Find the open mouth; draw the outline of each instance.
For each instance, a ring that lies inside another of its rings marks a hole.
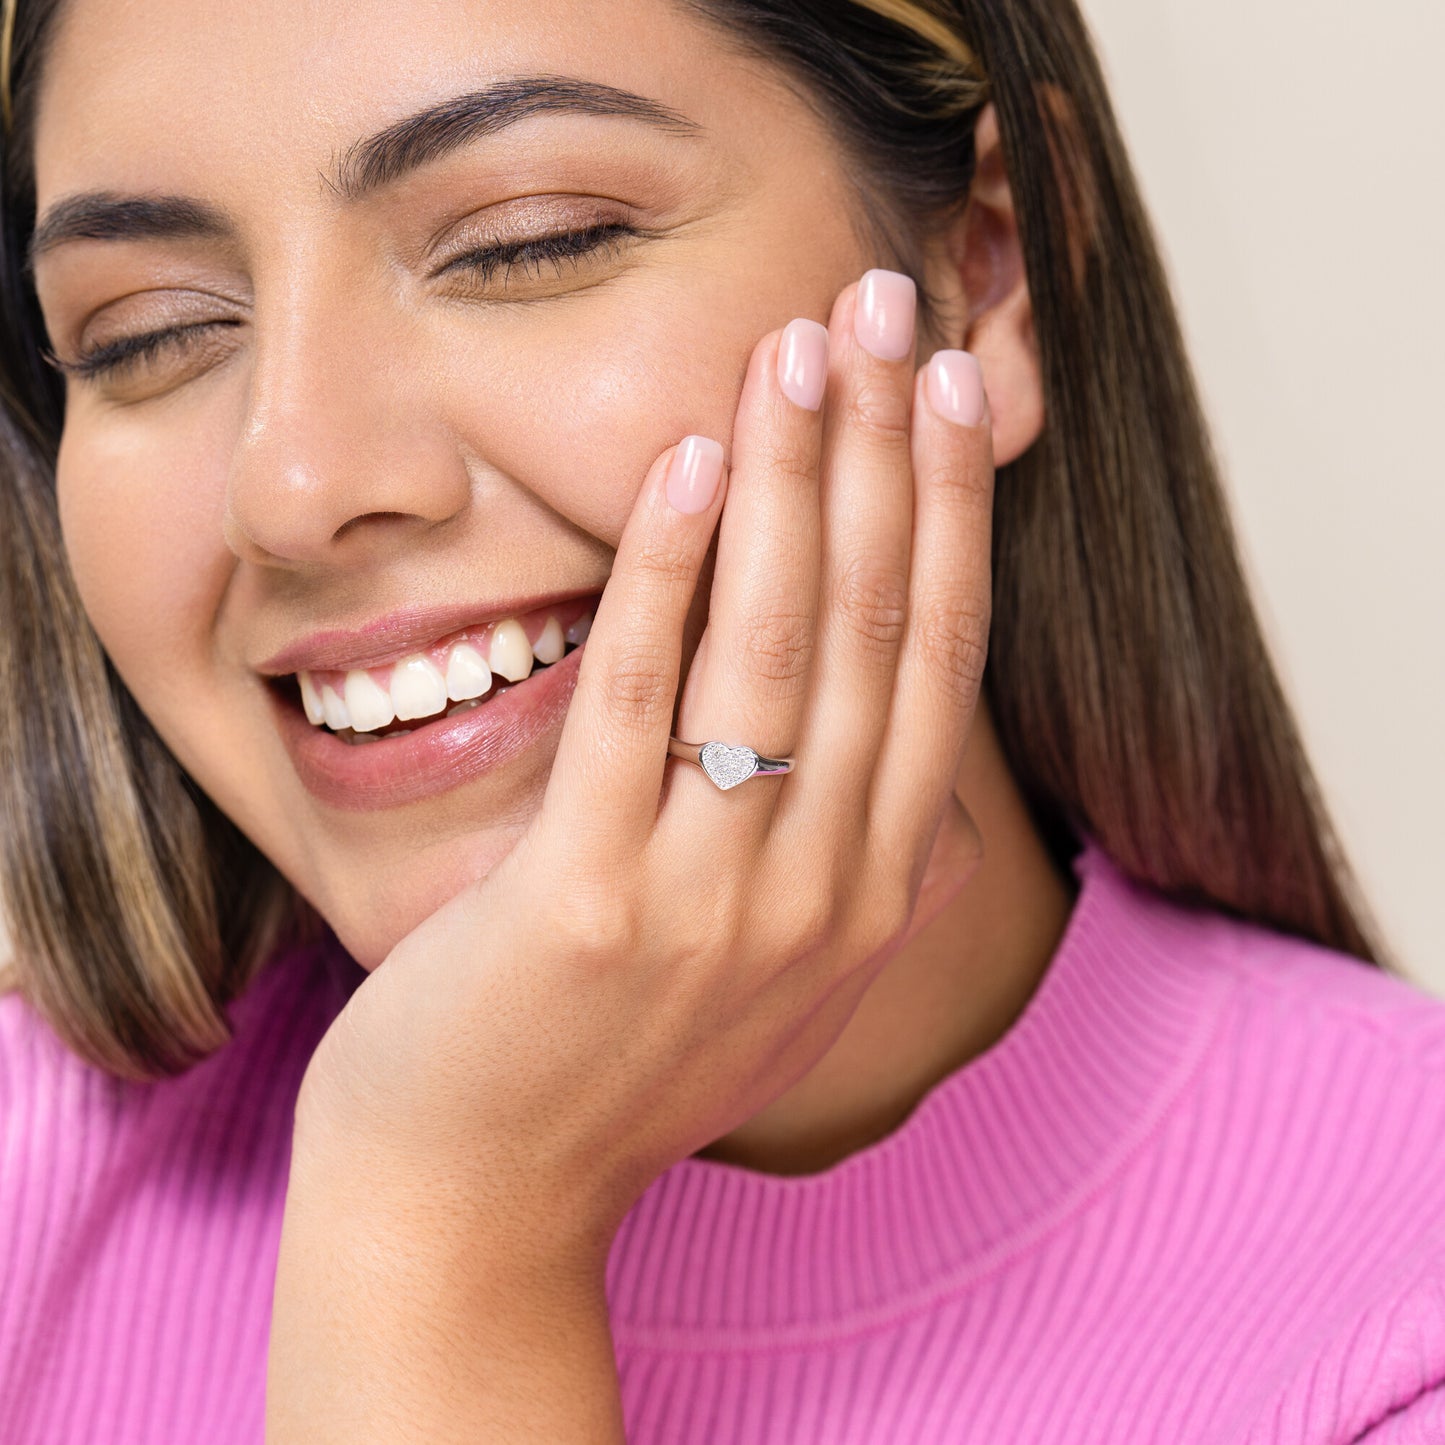
[[[573,599],[520,617],[503,618],[491,624],[462,629],[383,666],[297,672],[267,679],[268,685],[288,707],[303,714],[309,727],[354,746],[399,739],[417,730],[483,707],[559,662],[586,641],[600,596]]]

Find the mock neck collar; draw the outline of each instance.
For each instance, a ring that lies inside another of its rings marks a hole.
[[[618,1341],[672,1348],[798,1343],[868,1326],[914,1310],[1029,1245],[1087,1192],[1100,1187],[1157,1123],[1202,1056],[1227,993],[1228,977],[1201,947],[1220,915],[1174,903],[1133,881],[1086,835],[1072,866],[1081,886],[1055,953],[1025,1007],[1000,1039],[934,1085],[895,1131],[817,1174],[778,1176],[690,1155],[655,1179],[625,1218],[608,1257],[607,1288],[612,1326]]]

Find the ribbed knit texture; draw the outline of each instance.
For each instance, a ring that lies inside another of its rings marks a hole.
[[[1445,1425],[1445,1001],[1352,959],[1219,914],[1175,905],[1127,880],[1091,841],[1074,865],[1082,890],[1042,982],[1003,1039],[936,1085],[893,1134],[817,1175],[777,1178],[705,1159],[685,1158],[655,1181],[627,1217],[611,1251],[607,1283],[631,1445],[939,1445],[1105,1445],[1284,1442],[1440,1445]],[[268,1325],[297,1089],[311,1051],[364,973],[333,945],[280,955],[231,1010],[235,1041],[181,1078],[145,1087],[122,1083],[80,1064],[15,994],[0,1000],[0,1442],[21,1445],[262,1445]]]

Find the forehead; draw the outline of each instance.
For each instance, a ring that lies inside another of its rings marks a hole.
[[[424,105],[511,76],[560,75],[590,80],[656,99],[719,137],[739,130],[739,119],[780,100],[777,79],[733,52],[721,36],[668,0],[210,0],[202,6],[191,0],[67,0],[51,40],[36,110],[35,152],[38,199],[87,185],[142,190],[159,186],[213,193],[228,179],[302,177],[314,188],[356,138]]]

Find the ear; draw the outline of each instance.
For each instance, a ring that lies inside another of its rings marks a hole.
[[[942,234],[929,286],[939,298],[939,346],[967,349],[979,358],[992,417],[995,464],[1001,466],[1017,458],[1037,440],[1045,421],[1042,378],[1033,323],[1033,311],[1020,244],[1012,192],[1001,149],[996,108],[991,100],[980,113],[975,133],[976,169],[965,210]]]

